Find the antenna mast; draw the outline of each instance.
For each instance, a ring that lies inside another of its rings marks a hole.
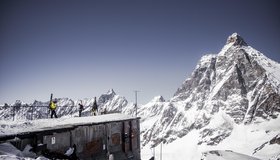
[[[135,102],[136,114],[136,118],[137,116],[137,93],[141,91],[136,90],[134,91],[135,93]]]

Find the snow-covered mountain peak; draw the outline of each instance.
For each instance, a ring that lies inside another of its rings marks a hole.
[[[105,103],[113,98],[116,94],[113,89],[110,89],[107,93],[103,94],[99,97],[98,102],[99,104],[104,103]]]
[[[165,99],[161,96],[160,95],[155,97],[150,101],[153,102],[165,102]]]
[[[226,44],[231,44],[235,46],[247,46],[247,44],[244,40],[239,34],[235,33],[234,33],[228,37]]]
[[[242,52],[236,52],[241,50],[243,50],[249,47],[248,45],[240,35],[236,33],[234,33],[228,37],[226,43],[218,54],[218,56],[223,56],[236,57],[236,53],[237,54]]]
[[[279,118],[280,112],[280,64],[271,60],[261,53],[247,44],[237,33],[233,33],[228,39],[226,44],[218,54],[214,54],[206,55],[201,58],[191,76],[186,79],[174,95],[169,101],[160,103],[152,101],[143,106],[148,112],[143,110],[143,120],[153,124],[142,123],[145,125],[142,135],[143,139],[143,145],[157,146],[162,140],[164,136],[164,142],[168,143],[172,143],[194,131],[192,130],[197,130],[199,135],[198,145],[210,145],[215,146],[231,135],[235,127],[240,125],[249,126]]]
[[[11,105],[14,106],[26,105],[26,103],[24,103],[24,102],[20,100],[17,100]]]
[[[106,94],[111,95],[116,95],[115,91],[113,89],[109,89],[111,90],[108,90]]]

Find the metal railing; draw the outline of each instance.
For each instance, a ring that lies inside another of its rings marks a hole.
[[[43,119],[50,118],[50,111],[49,106],[43,105],[39,106],[41,105],[35,106],[37,105],[16,105],[10,106],[4,105],[6,106],[0,106],[0,120],[10,120],[14,121],[17,119],[30,120],[39,119]],[[77,107],[74,106],[57,106],[56,112],[59,112],[60,116],[66,115],[72,115],[73,113],[78,111]],[[70,109],[64,110],[61,109],[65,108],[69,108],[70,107]]]

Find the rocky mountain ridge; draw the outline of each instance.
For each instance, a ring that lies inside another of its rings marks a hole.
[[[48,104],[49,106],[49,101],[45,102],[38,101],[36,100],[30,104],[24,103],[18,100],[13,104],[9,105],[7,104],[4,106],[0,106],[0,110],[1,110],[0,114],[1,120],[27,120],[47,118],[50,116],[49,109]],[[110,113],[119,112],[123,111],[129,112],[129,108],[134,104],[127,103],[129,102],[123,96],[117,95],[113,89],[111,89],[106,93],[102,94],[97,100],[98,107],[99,111],[99,114],[106,112]],[[91,115],[91,111],[94,100],[94,98],[87,98],[80,100],[73,100],[69,98],[56,98],[57,102],[57,108],[56,112],[59,117],[66,116],[78,116],[79,104],[80,103],[84,105],[84,109],[81,116],[87,116]]]
[[[200,137],[197,143],[199,145],[217,146],[224,140],[231,135],[236,125],[252,125],[265,122],[274,119],[279,119],[280,107],[280,64],[271,60],[247,44],[241,36],[235,33],[228,37],[226,44],[218,54],[205,55],[201,58],[191,76],[185,80],[169,101],[163,102],[153,101],[141,107],[140,114],[143,120],[142,141],[142,145],[152,147],[156,146],[162,142],[166,144],[171,143],[187,135],[194,130],[198,130]],[[268,139],[280,134],[280,131],[268,131],[272,135],[266,134]]]

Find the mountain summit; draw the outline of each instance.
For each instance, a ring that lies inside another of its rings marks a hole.
[[[235,46],[240,45],[238,46],[243,46],[241,45],[246,46],[247,46],[247,44],[241,36],[236,33],[233,33],[232,35],[228,37],[226,44],[230,44],[231,43]]]
[[[279,106],[280,100],[279,90],[280,84],[280,77],[277,73],[277,70],[280,71],[280,65],[266,57],[263,54],[249,46],[245,45],[247,43],[237,34],[235,33],[228,37],[227,43],[218,55],[209,55],[202,57],[196,68],[192,74],[176,92],[172,100],[175,101],[185,101],[188,107],[196,106],[200,109],[207,109],[212,114],[219,111],[221,109],[225,110],[227,114],[232,116],[237,123],[244,121],[248,122],[259,117],[266,118],[278,116],[280,110]]]

